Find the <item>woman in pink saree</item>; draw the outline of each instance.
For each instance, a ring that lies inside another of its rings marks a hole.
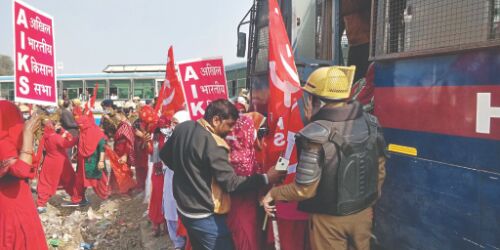
[[[232,233],[235,249],[240,250],[257,250],[261,249],[261,240],[258,223],[260,221],[257,216],[258,202],[258,190],[253,190],[245,193],[241,193],[231,196],[231,209],[227,217],[227,224]],[[254,143],[256,138],[256,131],[253,120],[248,116],[241,114],[231,134],[226,137],[226,140],[230,146],[231,150],[230,155],[230,161],[237,175],[242,176],[250,176],[254,174],[263,172],[258,167],[255,155]]]

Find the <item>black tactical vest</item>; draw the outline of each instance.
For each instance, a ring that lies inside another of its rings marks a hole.
[[[379,146],[377,141],[378,133],[378,124],[377,119],[373,116],[366,113],[356,119],[338,122],[322,120],[314,121],[325,127],[330,128],[330,135],[327,142],[323,144],[324,159],[324,163],[321,167],[321,178],[317,190],[317,194],[312,198],[299,203],[299,209],[305,212],[327,214],[338,216],[350,215],[356,213],[369,207],[374,203],[378,196],[378,166]]]

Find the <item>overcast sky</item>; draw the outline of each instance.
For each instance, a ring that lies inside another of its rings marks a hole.
[[[219,0],[215,1],[199,0],[45,0],[41,1],[24,0],[29,4],[53,16],[55,25],[56,53],[56,61],[63,64],[64,68],[58,73],[92,73],[101,72],[107,64],[165,64],[168,46],[173,44],[176,61],[202,57],[223,56],[226,65],[244,60],[236,57],[237,26],[252,4],[253,0]],[[13,39],[12,0],[0,0],[0,54],[8,55],[13,57]]]

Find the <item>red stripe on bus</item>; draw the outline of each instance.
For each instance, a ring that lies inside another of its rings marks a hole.
[[[476,115],[478,107],[477,101],[478,97],[478,93],[490,93],[491,99],[489,108],[496,109],[500,109],[500,86],[488,85],[484,86],[446,86],[424,87],[388,87],[376,88],[375,93],[375,112],[379,119],[383,127],[443,134],[468,137],[500,140],[500,118],[491,117],[489,120],[489,133],[480,133],[476,132],[477,126]],[[482,116],[482,122],[489,117]]]

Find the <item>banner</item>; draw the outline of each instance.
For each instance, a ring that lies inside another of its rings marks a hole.
[[[14,30],[15,80],[15,101],[20,102],[44,105],[57,105],[57,91],[55,65],[55,48],[53,18],[46,14],[20,1],[15,0],[13,4]]]
[[[206,108],[210,102],[219,99],[228,99],[228,94],[226,82],[226,77],[222,58],[212,58],[210,59],[200,59],[192,61],[180,63],[178,65],[180,74],[182,79],[182,85],[185,95],[186,104],[193,121],[203,117]]]
[[[177,111],[184,109],[185,100],[182,87],[178,78],[175,66],[173,49],[171,45],[168,51],[168,56],[166,66],[166,71],[165,80],[159,93],[158,100],[155,107],[155,114],[161,109],[164,116],[170,117],[174,115]]]

